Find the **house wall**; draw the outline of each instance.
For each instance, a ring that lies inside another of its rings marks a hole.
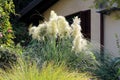
[[[91,42],[95,44],[95,46],[96,44],[98,48],[99,47],[100,39],[100,14],[96,13],[96,10],[94,8],[90,8],[92,5],[94,0],[85,0],[87,1],[81,0],[59,0],[56,4],[49,8],[44,14],[44,15],[46,18],[47,20],[49,18],[49,14],[51,10],[53,10],[59,15],[63,15],[64,16],[69,15],[73,13],[75,13],[81,11],[87,10],[90,9],[91,11]]]
[[[115,17],[111,15],[107,16],[109,15],[104,15],[105,23],[105,29],[104,27],[105,31],[105,43],[104,41],[105,45],[105,49],[110,51],[113,55],[114,53],[114,56],[116,56],[120,55],[119,50],[117,47],[116,40],[117,40],[115,36],[115,34],[117,34],[119,39],[120,39],[120,20],[116,20],[116,19],[112,17]]]

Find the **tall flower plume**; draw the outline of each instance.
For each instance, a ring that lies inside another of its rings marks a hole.
[[[58,33],[59,31],[58,35],[61,37],[71,36],[70,35],[71,31],[71,27],[70,27],[68,22],[66,21],[65,17],[61,16],[58,16],[57,22],[58,24]]]
[[[40,40],[44,40],[44,37],[46,34],[47,25],[44,23],[43,24],[39,24],[38,27],[34,26],[29,29],[29,35],[32,35],[32,38],[35,39]]]
[[[58,36],[62,38],[66,36],[70,36],[71,28],[69,25],[70,24],[66,21],[65,17],[61,16],[59,16],[53,11],[51,11],[50,16],[50,18],[48,24],[48,34],[52,35],[56,37]]]
[[[47,33],[49,36],[57,38],[58,31],[57,24],[56,20],[52,19],[54,20],[50,20],[48,23],[47,29]]]
[[[81,19],[76,16],[73,20],[73,24],[71,25],[72,29],[72,35],[75,39],[75,36],[80,35],[82,36],[80,23],[81,21],[79,20]]]
[[[81,51],[86,49],[87,41],[80,36],[82,35],[78,35],[74,38],[73,43],[72,50],[76,52],[74,53],[78,53],[81,52]]]
[[[87,42],[87,40],[83,38],[83,36],[81,32],[80,19],[77,17],[76,16],[73,20],[73,24],[71,25],[73,30],[72,33],[73,38],[74,37],[73,43],[72,50],[76,52],[74,53],[78,53],[86,48]]]

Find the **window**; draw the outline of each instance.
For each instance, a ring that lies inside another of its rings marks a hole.
[[[66,16],[66,20],[70,23],[68,24],[72,24],[73,20],[72,19],[76,16],[77,16],[81,19],[81,23],[79,24],[81,24],[82,32],[85,38],[89,40],[90,40],[91,36],[91,14],[90,10],[85,10],[87,11],[81,11],[70,15]]]

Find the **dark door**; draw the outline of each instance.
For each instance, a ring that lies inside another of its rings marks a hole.
[[[81,24],[82,32],[85,38],[89,40],[90,40],[91,36],[91,11],[89,10],[85,10],[87,11],[81,11],[70,15],[66,16],[66,20],[70,23],[68,24],[72,24],[73,20],[72,19],[76,16],[77,16],[81,19],[81,23],[79,24]]]

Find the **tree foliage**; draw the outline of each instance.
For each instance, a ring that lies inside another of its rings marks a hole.
[[[9,20],[10,18],[10,14],[15,12],[14,9],[14,5],[12,0],[0,0],[0,45],[4,45],[3,44],[10,46],[12,43],[13,45],[13,40],[12,39],[14,38],[14,34],[12,29],[12,25],[11,25]]]
[[[114,4],[115,6],[117,2],[117,7],[120,7],[120,0],[94,0],[94,6],[95,8],[99,8],[103,6],[108,9],[109,8],[113,7]]]

